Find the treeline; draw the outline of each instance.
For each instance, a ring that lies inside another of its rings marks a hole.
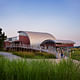
[[[0,28],[0,50],[3,50],[4,46],[4,40],[6,40],[7,36],[5,36],[5,32],[2,32],[2,28]]]

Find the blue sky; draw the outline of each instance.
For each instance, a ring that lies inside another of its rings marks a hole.
[[[0,0],[0,28],[1,26],[6,33],[8,37],[12,36],[16,36],[17,35],[17,31],[20,30],[32,31],[47,32],[52,34],[58,39],[62,39],[67,40],[65,39],[77,41],[80,45],[79,40],[80,42],[80,36],[79,38],[80,34],[80,0]]]

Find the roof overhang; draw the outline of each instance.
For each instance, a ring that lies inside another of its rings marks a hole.
[[[70,40],[55,40],[53,41],[57,44],[75,44],[75,42]]]

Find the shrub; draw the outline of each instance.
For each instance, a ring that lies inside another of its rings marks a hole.
[[[48,53],[44,53],[42,54],[46,57],[44,58],[55,58],[57,57],[52,54]]]
[[[38,58],[36,59],[40,58],[38,59],[45,58],[55,58],[57,57],[53,55],[53,54],[41,52],[12,52],[13,54],[26,58]]]
[[[13,52],[13,54],[26,58],[32,58],[36,55],[34,53],[30,52]]]
[[[75,51],[71,53],[71,58],[74,59],[79,60],[80,62],[80,51],[78,50]]]

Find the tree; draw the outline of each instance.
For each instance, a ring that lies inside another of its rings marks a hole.
[[[3,50],[4,46],[4,40],[6,40],[7,36],[5,36],[5,32],[2,32],[2,29],[0,27],[0,50]]]

